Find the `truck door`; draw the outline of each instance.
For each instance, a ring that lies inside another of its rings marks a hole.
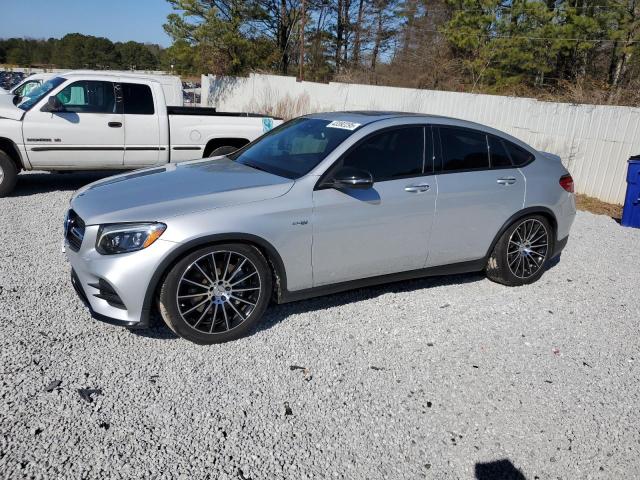
[[[141,83],[131,83],[127,82],[119,84],[122,94],[125,131],[125,144],[124,165],[130,167],[147,166],[157,164],[159,160],[161,147],[160,142],[160,116],[155,110],[155,104],[152,90],[149,85]]]
[[[123,117],[116,99],[114,83],[105,81],[79,80],[64,85],[54,94],[61,104],[59,111],[51,112],[42,112],[40,104],[26,113],[23,123],[23,137],[30,162],[34,168],[45,167],[45,168],[72,167],[76,169],[105,168],[118,168],[122,166],[124,154],[124,138]]]

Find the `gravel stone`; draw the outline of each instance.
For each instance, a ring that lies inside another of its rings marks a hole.
[[[536,478],[635,479],[640,468],[640,321],[640,230],[624,228],[608,217],[579,212],[566,251],[535,285],[513,288],[495,284],[479,274],[432,278],[360,290],[270,308],[260,328],[246,339],[203,348],[177,338],[164,326],[136,333],[92,320],[70,285],[69,269],[60,250],[63,218],[72,191],[104,174],[21,174],[14,194],[0,202],[0,478],[146,478],[279,479],[328,478],[409,479]],[[78,389],[102,389],[88,404],[78,396]],[[303,381],[306,372],[313,372],[313,381]],[[54,378],[63,380],[48,392]]]

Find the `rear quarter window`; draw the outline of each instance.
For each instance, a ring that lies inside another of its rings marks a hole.
[[[513,165],[517,167],[522,166],[530,162],[534,159],[534,155],[522,148],[510,142],[503,140],[504,145],[511,158]]]
[[[148,85],[126,83],[122,83],[122,94],[124,106],[124,114],[145,115],[151,115],[155,114],[153,97],[151,89]]]

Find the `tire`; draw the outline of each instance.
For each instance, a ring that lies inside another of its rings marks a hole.
[[[225,155],[235,152],[239,148],[229,145],[225,146],[221,146],[214,149],[209,155],[209,157],[214,157],[218,156]]]
[[[529,215],[518,220],[505,231],[496,244],[486,266],[486,275],[492,281],[509,286],[519,286],[532,283],[538,280],[543,274],[548,261],[553,251],[554,235],[553,229],[545,217],[538,215]]]
[[[3,197],[9,194],[15,187],[17,180],[18,170],[12,159],[4,152],[0,150],[0,197]]]
[[[171,330],[179,336],[194,343],[205,345],[226,342],[240,338],[249,332],[261,319],[270,301],[272,288],[272,275],[266,259],[256,248],[242,244],[221,244],[203,248],[189,254],[179,261],[168,273],[161,287],[159,304],[162,317]]]

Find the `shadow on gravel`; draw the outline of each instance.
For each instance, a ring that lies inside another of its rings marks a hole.
[[[265,313],[263,320],[248,336],[270,328],[293,315],[342,306],[354,302],[370,300],[389,293],[403,293],[441,286],[458,285],[480,281],[486,278],[483,272],[467,274],[442,276],[391,283],[373,287],[362,288],[281,305],[271,304]],[[161,318],[157,317],[152,322],[153,327],[148,329],[130,330],[134,334],[142,337],[160,340],[174,340],[178,338],[163,322]],[[559,257],[550,262],[546,269],[548,270],[556,266],[559,262]],[[451,306],[443,300],[443,304],[439,308],[446,308]]]
[[[42,193],[48,193],[58,191],[74,191],[92,182],[121,173],[118,171],[93,171],[89,172],[57,173],[37,172],[39,173],[23,173],[18,176],[18,180],[14,190],[8,197],[20,197],[29,196]]]
[[[292,315],[318,310],[337,307],[354,302],[370,300],[389,293],[399,293],[410,292],[439,286],[458,285],[479,281],[485,278],[484,273],[472,273],[474,274],[454,275],[435,277],[391,283],[378,286],[358,289],[319,297],[307,300],[280,305],[273,305],[266,311],[264,319],[257,327],[252,334],[268,329]],[[442,309],[450,306],[443,301]]]
[[[272,304],[267,310],[262,321],[248,336],[252,336],[256,333],[270,328],[292,315],[341,306],[350,303],[369,300],[388,293],[401,293],[414,291],[432,287],[448,285],[469,283],[481,280],[485,278],[483,273],[476,274],[454,275],[449,276],[435,277],[392,283],[374,287],[363,288],[291,303],[279,305]],[[131,330],[131,333],[142,337],[160,340],[174,340],[178,338],[163,322],[161,318],[154,318],[152,322],[153,327],[148,329]],[[450,305],[444,303],[440,308],[445,308]]]
[[[496,461],[487,463],[477,463],[475,466],[475,476],[477,480],[526,480],[526,478],[522,472],[513,465],[511,461],[506,459]]]
[[[162,319],[158,318],[153,320],[153,325],[151,328],[135,330],[131,330],[131,333],[141,337],[159,340],[175,340],[179,338],[178,336],[163,323]]]

